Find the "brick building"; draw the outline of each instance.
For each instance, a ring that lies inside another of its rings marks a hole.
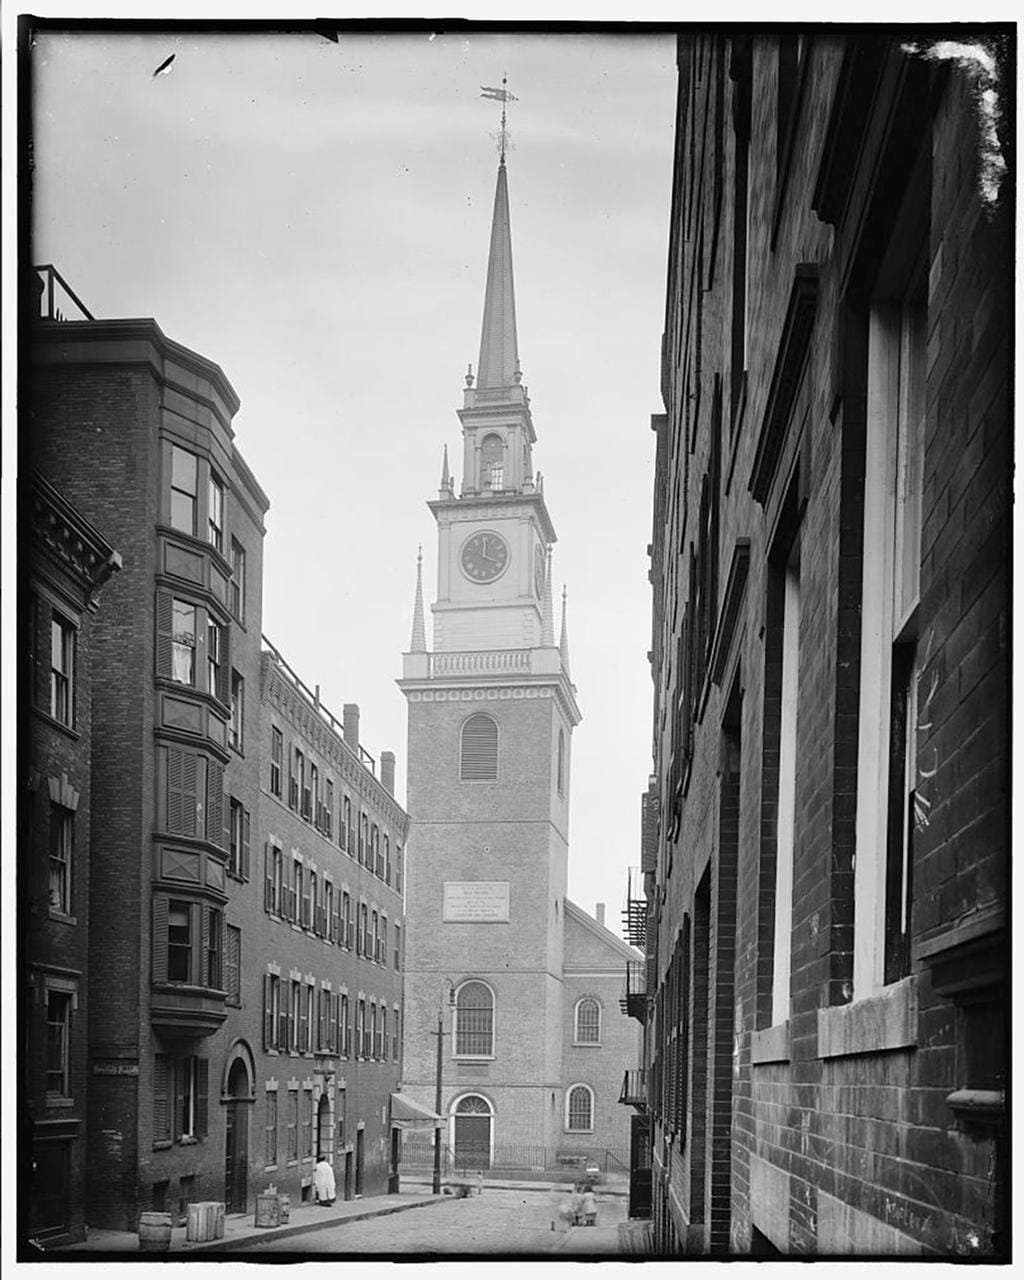
[[[655,833],[643,865],[648,967],[644,997],[656,1245],[665,1253],[990,1254],[1006,1249],[1005,965],[1008,828],[1008,562],[1010,527],[1010,207],[1001,106],[1014,75],[988,44],[922,45],[892,36],[785,29],[771,34],[689,33],[680,38],[677,132],[656,470],[652,543]]]
[[[580,717],[570,671],[564,595],[560,639],[555,642],[551,556],[556,535],[532,456],[536,435],[518,357],[506,164],[502,155],[496,183],[479,364],[467,377],[461,410],[463,474],[458,496],[445,452],[440,491],[429,505],[438,526],[438,582],[433,611],[433,651],[428,651],[419,575],[410,650],[404,657],[402,688],[409,703],[408,802],[410,816],[409,929],[406,972],[408,1031],[404,1076],[409,1096],[428,1108],[440,1104],[451,1158],[457,1168],[542,1168],[594,1158],[604,1168],[626,1163],[630,1118],[617,1104],[624,1072],[638,1063],[639,1029],[617,1016],[624,966],[639,957],[599,921],[566,899],[572,735]],[[437,1034],[444,1036],[439,1068]]]
[[[344,1180],[347,1147],[367,1191],[380,1188],[378,1148],[394,1071],[375,1042],[361,1055],[378,1061],[345,1079],[336,1020],[346,979],[353,993],[354,1017],[361,1006],[362,966],[344,947],[324,894],[348,877],[360,893],[367,873],[344,870],[349,859],[327,832],[342,831],[347,798],[400,844],[405,817],[373,773],[373,759],[341,741],[330,717],[262,641],[262,545],[267,499],[235,445],[232,419],[240,402],[219,367],[165,337],[153,320],[95,320],[82,308],[57,312],[51,268],[40,321],[32,325],[29,460],[119,547],[124,564],[91,626],[92,730],[89,952],[85,972],[89,1020],[78,1019],[88,1056],[87,1222],[133,1230],[141,1210],[166,1210],[180,1217],[189,1202],[211,1198],[242,1212],[269,1182],[297,1197],[308,1194],[314,1149],[331,1153]],[[275,728],[322,778],[324,790],[311,810],[304,790],[281,810],[273,789]],[[302,877],[288,881],[290,910],[283,912],[283,882],[272,915],[263,858],[271,836]],[[382,956],[367,983],[367,999],[387,1000],[392,1027],[399,983]],[[384,886],[378,893],[396,924],[401,900]],[[267,1002],[274,974],[280,979],[272,1025]]]
[[[25,655],[18,679],[23,718],[18,748],[18,886],[20,957],[28,987],[21,992],[19,1042],[24,1054],[19,1095],[23,1150],[31,1169],[21,1233],[42,1242],[82,1240],[84,1233],[87,1160],[85,1134],[89,1081],[84,1030],[88,1019],[87,991],[91,831],[90,770],[92,749],[91,678],[92,623],[104,582],[120,568],[120,557],[92,525],[43,477],[25,478],[20,496],[22,541],[19,650]]]

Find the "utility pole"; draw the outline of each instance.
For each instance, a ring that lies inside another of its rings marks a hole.
[[[436,1081],[435,1094],[435,1113],[440,1116],[442,1099],[443,1047],[443,1009],[439,1004],[436,1035],[437,1039]],[[441,1191],[441,1125],[436,1125],[435,1130],[433,1180],[432,1189],[434,1195],[439,1195]]]

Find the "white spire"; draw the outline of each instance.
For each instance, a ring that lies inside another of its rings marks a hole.
[[[414,653],[426,653],[426,644],[422,588],[422,549],[421,545],[418,549],[417,566],[417,575],[411,643],[410,651]]]

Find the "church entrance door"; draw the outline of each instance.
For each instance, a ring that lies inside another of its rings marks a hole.
[[[478,1095],[470,1095],[457,1102],[454,1118],[454,1157],[456,1169],[488,1169],[491,1163],[491,1145],[492,1109],[490,1103]]]

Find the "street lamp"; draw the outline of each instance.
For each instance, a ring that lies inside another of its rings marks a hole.
[[[441,1116],[443,1063],[444,1009],[443,1004],[439,1002],[437,1018],[437,1028],[435,1034],[437,1038],[435,1105],[435,1114]],[[441,1191],[441,1125],[436,1125],[435,1130],[433,1179],[432,1194],[439,1195]],[[446,979],[448,990],[448,1008],[455,1008],[455,988],[450,979]]]

